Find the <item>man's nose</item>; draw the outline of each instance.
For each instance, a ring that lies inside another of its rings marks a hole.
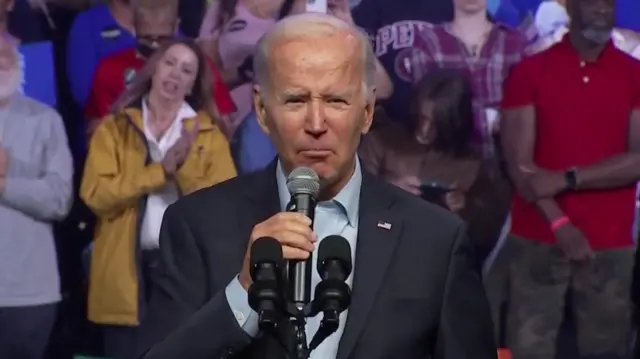
[[[314,99],[310,102],[309,106],[309,110],[306,123],[305,128],[307,132],[316,136],[326,132],[327,128],[326,123],[323,105],[321,100]]]

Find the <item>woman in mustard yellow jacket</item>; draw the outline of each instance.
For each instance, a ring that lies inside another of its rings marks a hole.
[[[158,254],[160,226],[163,214],[167,207],[181,196],[232,178],[236,173],[226,138],[215,122],[217,115],[210,90],[210,77],[203,54],[190,40],[175,40],[164,45],[155,53],[114,107],[113,112],[98,128],[92,138],[80,190],[81,198],[97,217],[90,271],[88,317],[93,322],[103,325],[105,356],[114,359],[129,359],[134,357],[137,329],[144,320],[144,312],[148,297],[148,286]]]

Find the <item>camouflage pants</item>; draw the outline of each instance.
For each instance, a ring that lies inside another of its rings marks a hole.
[[[635,252],[635,247],[597,252],[595,259],[587,264],[576,264],[568,261],[561,250],[555,246],[517,238],[513,238],[509,267],[507,330],[507,343],[513,354],[513,359],[553,359],[556,355],[556,346],[559,330],[563,320],[566,306],[571,309],[577,330],[577,347],[581,355],[587,358],[627,359],[629,353],[629,343],[632,327],[632,304],[630,298],[630,291]],[[570,290],[571,303],[566,303],[567,294]]]

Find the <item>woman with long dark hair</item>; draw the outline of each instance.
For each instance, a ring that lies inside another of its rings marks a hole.
[[[437,69],[429,72],[416,86],[410,108],[411,120],[408,125],[392,124],[375,130],[364,138],[359,153],[363,167],[411,193],[438,204],[460,215],[469,224],[469,235],[475,245],[480,261],[484,260],[498,240],[502,226],[508,213],[510,201],[509,186],[494,160],[484,160],[481,152],[474,144],[474,115],[472,101],[472,90],[466,75],[457,71]]]
[[[160,225],[165,209],[182,196],[236,176],[226,137],[216,123],[218,112],[212,101],[210,76],[203,53],[192,40],[172,40],[162,45],[137,75],[133,83],[112,108],[114,113],[101,122],[91,140],[79,196],[97,217],[90,268],[88,316],[91,321],[103,325],[105,356],[114,359],[134,359],[136,355],[138,329],[145,319],[144,314],[149,294],[148,285],[155,268],[159,245]]]

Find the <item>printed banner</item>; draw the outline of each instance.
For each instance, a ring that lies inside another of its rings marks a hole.
[[[44,103],[52,107],[56,107],[57,101],[57,95],[52,42],[45,42],[30,43],[19,46],[19,51],[21,56],[20,60],[24,75],[22,83],[21,92],[28,96]]]

